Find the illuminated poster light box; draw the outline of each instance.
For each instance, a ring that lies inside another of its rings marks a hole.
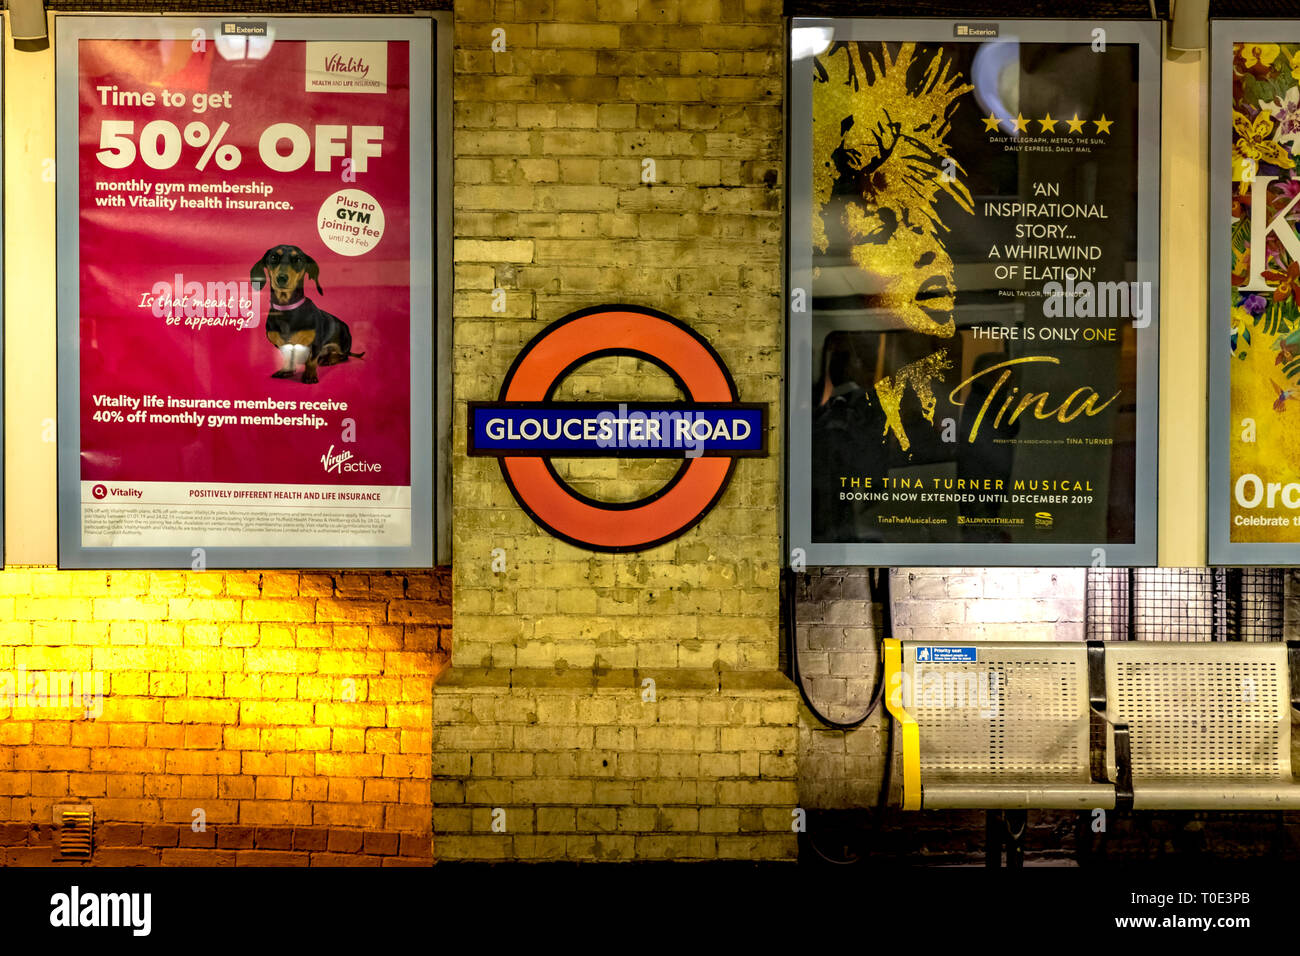
[[[1209,561],[1217,565],[1293,565],[1300,562],[1300,241],[1296,227],[1300,178],[1300,25],[1297,21],[1215,21],[1211,22],[1210,104],[1209,459]]]
[[[59,560],[62,567],[416,567],[434,561],[434,321],[436,297],[433,136],[434,20],[428,18],[60,17],[56,21],[58,169],[58,318]]]
[[[791,32],[789,262],[788,559],[818,565],[1128,565],[1155,563],[1159,233],[1160,23],[1121,21],[794,19]]]

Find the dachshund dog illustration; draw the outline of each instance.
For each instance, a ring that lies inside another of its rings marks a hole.
[[[277,378],[292,378],[298,365],[303,365],[302,384],[318,383],[317,367],[338,364],[365,354],[352,352],[352,339],[348,324],[322,309],[304,295],[304,280],[309,277],[315,283],[318,293],[324,294],[319,282],[319,265],[298,246],[283,244],[269,248],[250,270],[251,286],[256,289],[269,282],[271,293],[265,328],[268,339],[280,352],[285,364],[271,376]]]

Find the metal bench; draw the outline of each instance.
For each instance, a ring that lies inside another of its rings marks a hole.
[[[1108,644],[1105,649],[1106,686],[1114,720],[1131,727],[1132,808],[1137,809],[1291,809],[1300,807],[1300,785],[1293,779],[1291,763],[1292,718],[1297,684],[1293,672],[1299,646],[1279,643],[1190,643],[1127,642]],[[1113,774],[1117,765],[1113,749],[1108,746],[1107,761]]]
[[[886,707],[899,723],[903,768],[903,808],[908,809],[986,809],[1053,808],[1082,810],[1115,807],[1116,789],[1107,779],[1101,757],[1104,702],[1096,699],[1102,674],[1096,665],[1090,682],[1087,644],[982,641],[972,644],[885,640]]]
[[[885,640],[887,707],[898,723],[903,758],[903,809],[957,808],[972,809],[1288,809],[1300,807],[1300,789],[1291,770],[1292,713],[1300,709],[1300,644],[1117,642],[1106,643],[908,642]]]

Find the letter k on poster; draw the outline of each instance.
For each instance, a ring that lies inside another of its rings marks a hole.
[[[64,566],[408,566],[432,561],[432,298],[430,192],[430,30],[428,20],[251,20],[63,17],[59,19],[60,549]]]

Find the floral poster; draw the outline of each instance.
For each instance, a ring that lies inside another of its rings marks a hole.
[[[1300,540],[1300,526],[1292,518],[1300,514],[1300,486],[1295,479],[1300,453],[1300,244],[1295,225],[1300,215],[1300,172],[1295,155],[1300,147],[1300,44],[1233,43],[1232,92],[1231,300],[1228,339],[1215,347],[1231,349],[1230,392],[1230,475],[1232,505],[1229,534],[1231,542],[1292,542]]]

